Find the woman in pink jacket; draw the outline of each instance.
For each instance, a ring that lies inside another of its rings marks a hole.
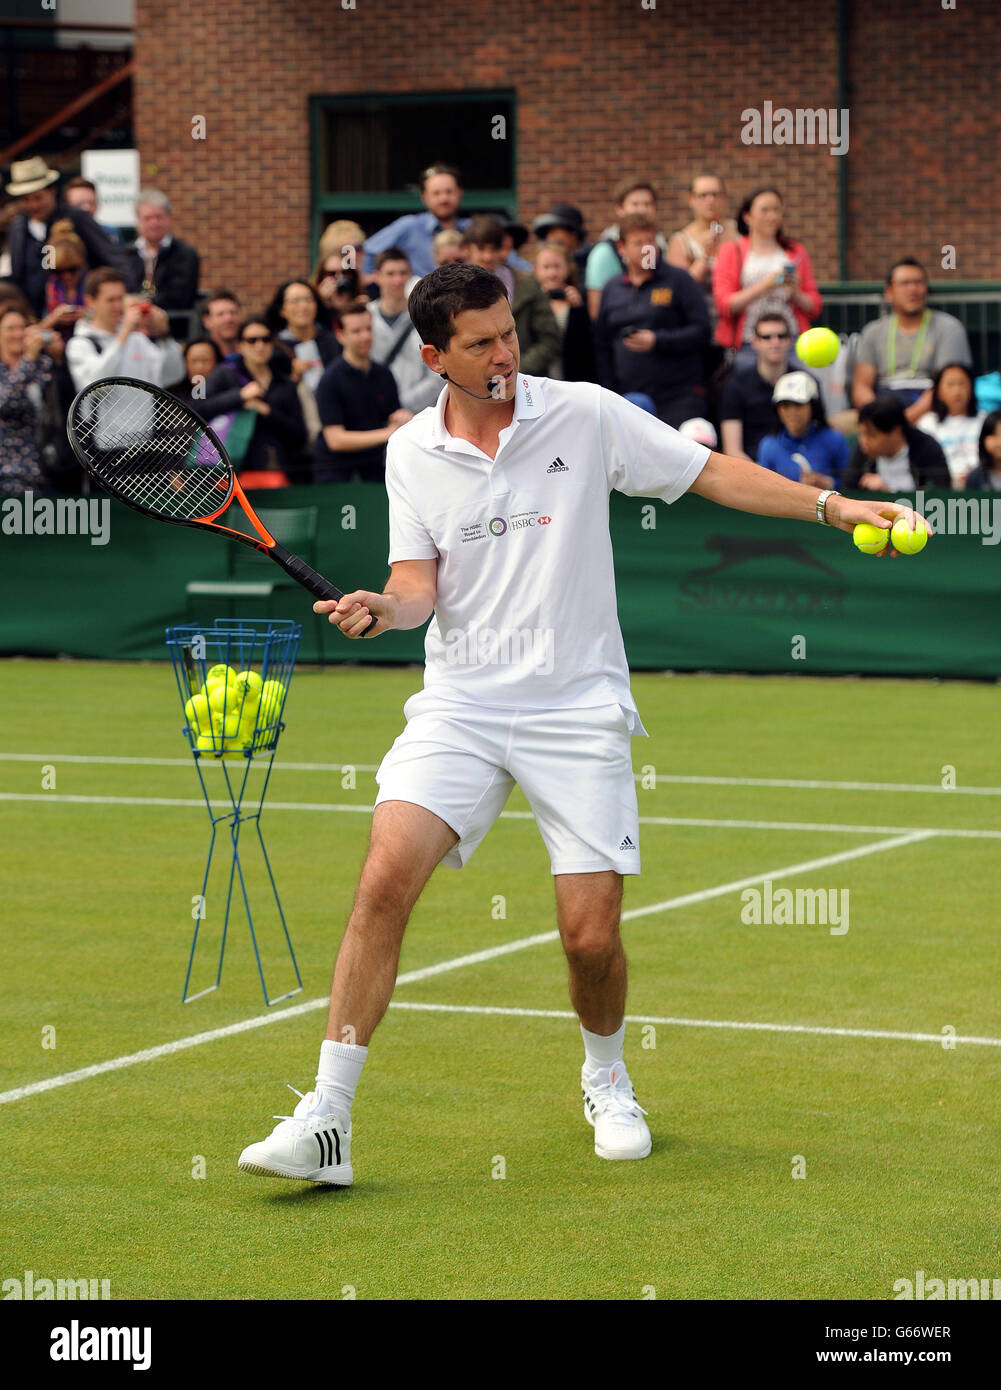
[[[713,293],[719,316],[715,339],[734,353],[751,340],[757,320],[766,312],[785,316],[794,339],[817,319],[823,306],[805,246],[785,236],[782,229],[783,205],[781,195],[773,188],[759,188],[746,198],[737,217],[738,240],[723,244],[718,251],[713,274]]]

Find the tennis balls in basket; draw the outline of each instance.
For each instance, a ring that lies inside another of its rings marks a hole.
[[[208,699],[202,694],[195,694],[187,701],[184,707],[184,712],[190,728],[196,733],[207,732],[211,729],[211,713]]]
[[[264,681],[261,692],[258,719],[259,725],[268,725],[276,721],[280,713],[285,696],[285,688],[281,680],[272,680]]]
[[[212,691],[217,685],[235,682],[236,673],[233,668],[225,664],[217,664],[207,672],[203,691],[207,696],[211,695]]]
[[[210,709],[213,713],[226,714],[239,709],[239,701],[236,694],[235,683],[235,678],[224,680],[220,679],[211,688],[208,699]]]
[[[246,712],[254,710],[259,702],[263,683],[261,676],[252,670],[240,671],[235,677],[233,683],[235,695],[236,707]]]

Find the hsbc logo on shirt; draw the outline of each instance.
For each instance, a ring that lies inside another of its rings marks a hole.
[[[501,517],[491,517],[487,523],[487,529],[490,535],[496,538],[503,536],[509,532],[519,531],[538,526],[545,527],[552,523],[552,517],[548,515],[541,515],[537,512],[515,514],[507,518]]]

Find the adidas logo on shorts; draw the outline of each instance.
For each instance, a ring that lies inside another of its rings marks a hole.
[[[568,467],[558,455],[557,457],[546,470],[548,475],[560,472],[566,472],[570,471]]]
[[[627,835],[621,843],[619,847],[619,851],[630,850],[635,850],[636,847],[629,836]]]

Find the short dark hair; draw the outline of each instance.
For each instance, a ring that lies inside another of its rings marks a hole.
[[[229,301],[239,305],[240,303],[239,296],[229,288],[221,287],[217,289],[210,290],[201,306],[201,313],[203,317],[208,308],[215,302],[223,300]]]
[[[340,322],[335,325],[338,330],[343,327],[343,320],[349,317],[368,313],[368,308],[370,301],[366,298],[359,297],[351,302],[345,307],[341,308],[339,311]]]
[[[922,274],[927,282],[928,277],[925,267],[914,256],[906,256],[897,260],[891,264],[887,272],[886,279],[886,285],[891,286],[895,270],[903,266],[917,268]]]
[[[214,354],[216,359],[216,366],[222,361],[222,355],[218,346],[212,338],[206,335],[201,335],[193,338],[184,343],[182,350],[183,355],[186,361],[189,350],[195,347],[209,347]]]
[[[947,371],[954,370],[962,371],[967,378],[969,386],[969,395],[965,415],[973,418],[978,412],[973,373],[967,364],[956,361],[943,365],[936,373],[933,381],[931,409],[940,421],[946,418],[947,410],[939,395],[939,389],[942,378]]]
[[[435,162],[420,172],[420,187],[422,194],[429,179],[437,175],[448,175],[452,176],[461,189],[462,185],[462,177],[457,167],[445,163]]]
[[[628,195],[633,192],[643,190],[648,191],[656,203],[658,199],[656,190],[651,182],[641,177],[634,176],[620,181],[613,191],[613,198],[615,206],[621,206]]]
[[[1001,423],[1001,410],[996,410],[988,413],[984,420],[979,437],[978,444],[979,459],[981,467],[989,472],[995,468],[997,462],[988,452],[985,446],[986,439],[992,435]]]
[[[125,286],[127,282],[124,273],[115,268],[108,266],[101,266],[90,271],[86,276],[84,282],[84,291],[86,296],[96,298],[102,286],[108,283],[119,283]]]
[[[96,195],[98,191],[96,184],[89,180],[80,176],[77,176],[68,181],[64,187],[63,191],[64,193],[77,188],[86,188],[92,191]]]
[[[253,314],[243,319],[238,328],[236,337],[238,341],[242,339],[247,329],[253,325],[259,325],[267,329],[269,336],[274,337],[274,329],[264,314]]]
[[[387,248],[378,254],[375,261],[375,269],[380,271],[385,263],[392,261],[406,261],[409,266],[409,257],[406,251],[397,246],[392,246]]]
[[[412,291],[408,303],[408,312],[421,341],[442,351],[446,351],[455,331],[455,317],[464,311],[488,309],[501,299],[507,301],[507,292],[503,283],[496,275],[482,267],[460,262],[453,262],[438,267],[420,280]]]
[[[504,238],[504,226],[499,218],[486,214],[480,214],[471,218],[463,234],[463,244],[475,246],[489,246],[502,250]]]
[[[858,412],[858,423],[868,422],[881,433],[888,433],[897,428],[905,429],[907,424],[903,403],[897,396],[886,394],[877,397],[860,408]]]
[[[784,314],[777,310],[773,311],[769,310],[762,313],[755,323],[754,328],[755,335],[757,335],[761,325],[770,322],[777,322],[782,323],[785,328],[789,331],[789,324]],[[790,330],[790,338],[792,335]]]

